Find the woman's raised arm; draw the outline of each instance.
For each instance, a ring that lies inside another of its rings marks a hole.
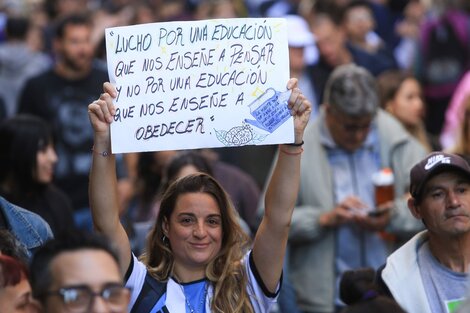
[[[111,154],[110,127],[115,110],[112,100],[116,95],[116,91],[113,85],[109,83],[105,83],[103,88],[105,92],[100,95],[99,99],[88,105],[89,118],[94,131],[93,161],[90,173],[89,192],[90,205],[92,212],[93,221],[95,229],[105,236],[115,245],[118,250],[120,261],[121,273],[124,275],[128,268],[131,258],[131,250],[128,236],[120,222],[119,215],[119,204],[118,199],[115,156]]]
[[[253,249],[253,254],[254,262],[263,281],[268,290],[274,293],[281,275],[291,219],[299,188],[300,178],[300,162],[302,150],[303,134],[310,117],[311,109],[311,104],[305,97],[297,87],[297,79],[291,79],[288,83],[287,88],[292,90],[288,105],[294,118],[295,141],[294,145],[280,145],[275,166],[266,192],[264,216],[256,234]]]

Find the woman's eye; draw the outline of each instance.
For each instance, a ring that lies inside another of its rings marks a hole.
[[[209,219],[208,222],[210,225],[215,225],[213,226],[218,225],[220,224],[220,220],[216,219]]]
[[[188,217],[187,218],[183,218],[180,220],[182,224],[190,224],[192,222],[192,218]]]

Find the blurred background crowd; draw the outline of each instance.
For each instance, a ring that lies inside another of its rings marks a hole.
[[[156,22],[245,17],[283,17],[287,19],[291,77],[299,78],[300,88],[314,106],[312,120],[317,118],[322,110],[326,82],[334,69],[342,64],[355,63],[367,69],[376,78],[381,109],[391,114],[427,151],[442,150],[470,157],[470,1],[461,0],[177,0],[0,0],[0,195],[11,202],[41,215],[49,224],[54,234],[74,227],[88,230],[92,228],[88,200],[88,178],[91,159],[93,136],[86,108],[102,91],[102,83],[108,80],[104,39],[104,28]],[[240,214],[240,221],[249,234],[255,234],[258,224],[258,205],[276,147],[264,146],[178,151],[150,152],[118,156],[119,191],[122,219],[128,230],[135,254],[142,253],[146,234],[157,216],[160,194],[173,179],[194,171],[208,172],[217,178],[228,192]]]

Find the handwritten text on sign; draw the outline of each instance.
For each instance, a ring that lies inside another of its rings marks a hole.
[[[115,85],[118,95],[115,101],[117,111],[111,129],[113,153],[234,146],[293,142],[293,123],[286,106],[289,94],[286,90],[289,69],[286,22],[281,18],[265,19],[250,18],[183,22],[156,23],[106,29],[106,39],[108,70],[111,82]]]

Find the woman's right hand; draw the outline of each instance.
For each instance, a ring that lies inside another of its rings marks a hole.
[[[113,122],[113,117],[116,111],[113,100],[117,95],[117,93],[115,88],[111,83],[107,82],[103,84],[103,92],[97,100],[88,105],[89,118],[95,134],[95,136],[104,136],[109,137],[109,125]]]

